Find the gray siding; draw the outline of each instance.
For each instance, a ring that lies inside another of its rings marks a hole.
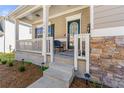
[[[102,5],[98,6],[94,6],[94,29],[105,28],[111,27],[124,26],[124,6],[122,5]]]

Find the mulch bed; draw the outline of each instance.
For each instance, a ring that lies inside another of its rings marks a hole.
[[[71,85],[70,84],[70,88],[101,88],[100,84],[95,84],[95,87],[94,84],[91,82],[89,82],[87,86],[86,83],[86,81],[85,80],[81,78],[75,77]],[[110,88],[110,87],[103,85],[102,88]]]
[[[3,88],[24,88],[28,86],[37,80],[41,77],[42,77],[43,73],[42,75],[42,71],[41,71],[39,66],[32,64],[28,64],[26,63],[24,64],[26,69],[24,72],[19,72],[18,68],[21,64],[21,62],[14,62],[14,65],[12,67],[8,67],[8,66],[9,65],[5,64],[6,65],[0,64],[0,87]]]

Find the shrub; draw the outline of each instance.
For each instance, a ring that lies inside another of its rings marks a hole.
[[[26,66],[23,65],[19,66],[18,70],[21,72],[24,72],[25,71],[25,67]]]
[[[101,87],[101,83],[100,85],[97,81],[92,81],[92,86],[95,88],[100,88]]]
[[[0,60],[0,65],[1,63],[1,58]]]
[[[8,66],[11,67],[13,66],[13,62],[11,61],[12,62],[8,62]]]
[[[28,61],[23,62],[27,64],[32,64],[32,62]]]
[[[49,68],[45,66],[42,66],[41,69],[43,71],[47,70]]]
[[[2,60],[2,64],[6,64],[7,62],[5,59],[3,62]]]

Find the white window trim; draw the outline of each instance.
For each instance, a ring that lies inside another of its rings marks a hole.
[[[67,39],[66,45],[66,49],[68,49],[68,23],[69,21],[78,20],[79,18],[80,22],[80,34],[81,32],[81,19],[82,21],[81,16],[83,14],[80,13],[78,14],[66,17],[66,41]]]

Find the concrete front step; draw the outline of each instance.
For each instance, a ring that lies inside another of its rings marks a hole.
[[[73,57],[69,57],[61,55],[55,55],[54,59],[55,61],[55,62],[59,63],[63,63],[67,65],[67,64],[72,65],[74,64],[74,60]]]
[[[56,62],[51,63],[49,64],[49,68],[50,68],[61,71],[68,73],[72,72],[73,74],[74,70],[74,66],[72,65],[70,65],[62,63]]]
[[[58,79],[48,76],[44,76],[29,86],[27,87],[30,88],[67,88],[68,86],[64,83],[66,82],[61,81]]]
[[[44,70],[43,76],[44,77],[42,77],[31,85],[30,84],[29,88],[33,87],[31,88],[68,88],[72,81],[74,76],[74,71],[73,62],[73,58],[71,57],[62,56],[58,55],[60,56],[55,55],[55,62],[49,64],[49,69],[45,71]]]
[[[73,73],[72,72],[68,73],[58,70],[52,69],[54,68],[49,68],[48,70],[44,72],[44,76],[50,76],[60,80],[61,81],[66,82],[64,83],[70,84],[71,81],[70,80],[73,75]]]
[[[52,63],[49,65],[49,69],[47,70],[43,73],[43,77],[42,77],[38,80],[29,86],[27,87],[30,88],[68,88],[72,81],[74,76],[74,70],[73,66],[59,63],[54,62],[56,63]]]

